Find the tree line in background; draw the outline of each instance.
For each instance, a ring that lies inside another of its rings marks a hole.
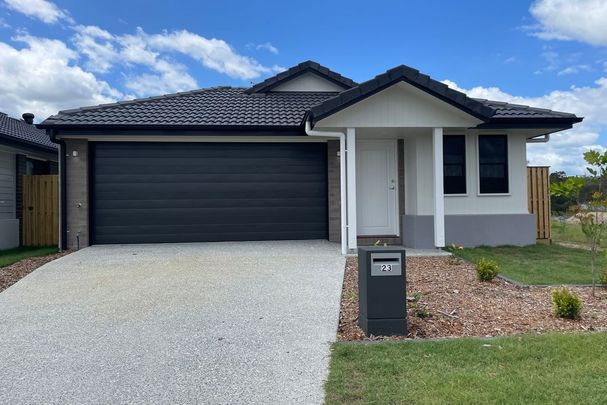
[[[607,178],[597,178],[591,175],[577,176],[569,176],[563,171],[550,172],[551,200],[551,209],[554,215],[560,216],[567,215],[573,215],[579,211],[580,205],[584,206],[588,202],[592,201],[592,195],[600,190],[607,190]]]

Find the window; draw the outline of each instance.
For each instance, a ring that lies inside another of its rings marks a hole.
[[[445,194],[466,194],[466,139],[464,135],[445,135],[443,138],[443,181]]]
[[[503,135],[479,135],[479,181],[481,194],[492,193],[509,193],[508,176],[508,169],[507,136]]]

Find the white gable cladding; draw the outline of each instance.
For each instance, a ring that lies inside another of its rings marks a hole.
[[[344,91],[344,88],[330,81],[323,78],[316,74],[307,72],[294,78],[271,89],[274,92],[286,92],[290,91],[307,92],[340,92]]]
[[[454,127],[474,127],[482,121],[439,99],[405,82],[400,82],[386,89],[319,121],[315,127],[319,128],[352,127],[409,127],[426,128],[441,127],[445,128]]]

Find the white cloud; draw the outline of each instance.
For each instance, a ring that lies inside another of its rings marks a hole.
[[[138,74],[126,71],[123,76],[126,80],[125,87],[134,92],[135,96],[146,96],[188,90],[197,87],[196,80],[189,74],[186,66],[172,59],[172,55],[194,59],[206,67],[229,76],[245,80],[256,78],[265,73],[284,71],[282,66],[265,67],[251,58],[238,54],[224,40],[208,39],[187,31],[164,32],[160,34],[148,34],[141,28],[137,28],[136,33],[117,36],[96,26],[77,26],[72,41],[78,50],[86,59],[85,67],[92,72],[105,73],[118,66],[136,69],[143,66],[148,68],[152,71]]]
[[[266,42],[262,44],[257,44],[255,47],[256,50],[266,50],[271,53],[276,54],[280,53],[279,52],[279,50],[269,42]]]
[[[61,20],[64,20],[70,23],[74,23],[72,19],[69,15],[67,11],[60,9],[55,3],[45,0],[3,0],[7,7],[15,11],[23,14],[29,17],[38,19],[43,22],[49,24],[54,24]]]
[[[556,74],[559,76],[575,74],[579,73],[583,71],[591,71],[592,69],[590,66],[581,64],[583,65],[577,65],[569,66],[561,70]]]
[[[86,67],[89,71],[100,73],[105,73],[109,71],[117,58],[117,53],[112,42],[115,40],[114,36],[107,31],[95,26],[78,26],[74,28],[76,32],[72,40],[78,51],[87,58]]]
[[[264,66],[252,58],[238,54],[229,44],[222,40],[213,38],[209,39],[185,30],[148,35],[142,29],[138,29],[138,35],[145,39],[148,46],[152,49],[160,51],[175,52],[188,56],[196,60],[206,67],[234,78],[246,80],[257,78],[263,74],[273,72],[273,69]]]
[[[20,50],[4,42],[0,42],[0,111],[19,117],[24,111],[32,112],[40,119],[63,109],[110,102],[122,97],[122,93],[111,87],[108,83],[99,80],[91,73],[74,64],[78,55],[61,41],[22,35],[13,39],[26,45]]]
[[[532,35],[545,40],[576,40],[594,45],[603,46],[607,45],[607,1],[601,0],[537,0],[530,8],[530,12],[539,22],[537,29],[532,30]]]
[[[599,138],[601,133],[607,133],[607,76],[596,81],[594,86],[578,87],[574,86],[565,91],[554,91],[539,97],[524,97],[511,95],[496,87],[475,87],[471,89],[462,89],[453,82],[446,79],[443,83],[472,97],[503,101],[516,104],[530,105],[536,107],[546,108],[558,111],[571,112],[584,118],[583,123],[575,124],[573,129],[552,134],[550,142],[546,144],[534,144],[528,145],[528,158],[532,164],[544,164],[552,166],[552,170],[564,170],[572,174],[579,174],[584,171],[583,152],[590,149],[596,149],[605,150],[605,146],[600,144]]]

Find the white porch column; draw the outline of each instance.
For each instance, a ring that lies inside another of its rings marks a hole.
[[[346,137],[346,145],[347,149],[346,153],[347,192],[347,223],[348,249],[357,249],[357,226],[356,215],[357,211],[356,202],[356,153],[355,128],[347,128]]]
[[[444,206],[443,170],[443,128],[433,128],[433,169],[434,174],[433,178],[434,194],[434,241],[435,247],[440,248],[445,246]]]

